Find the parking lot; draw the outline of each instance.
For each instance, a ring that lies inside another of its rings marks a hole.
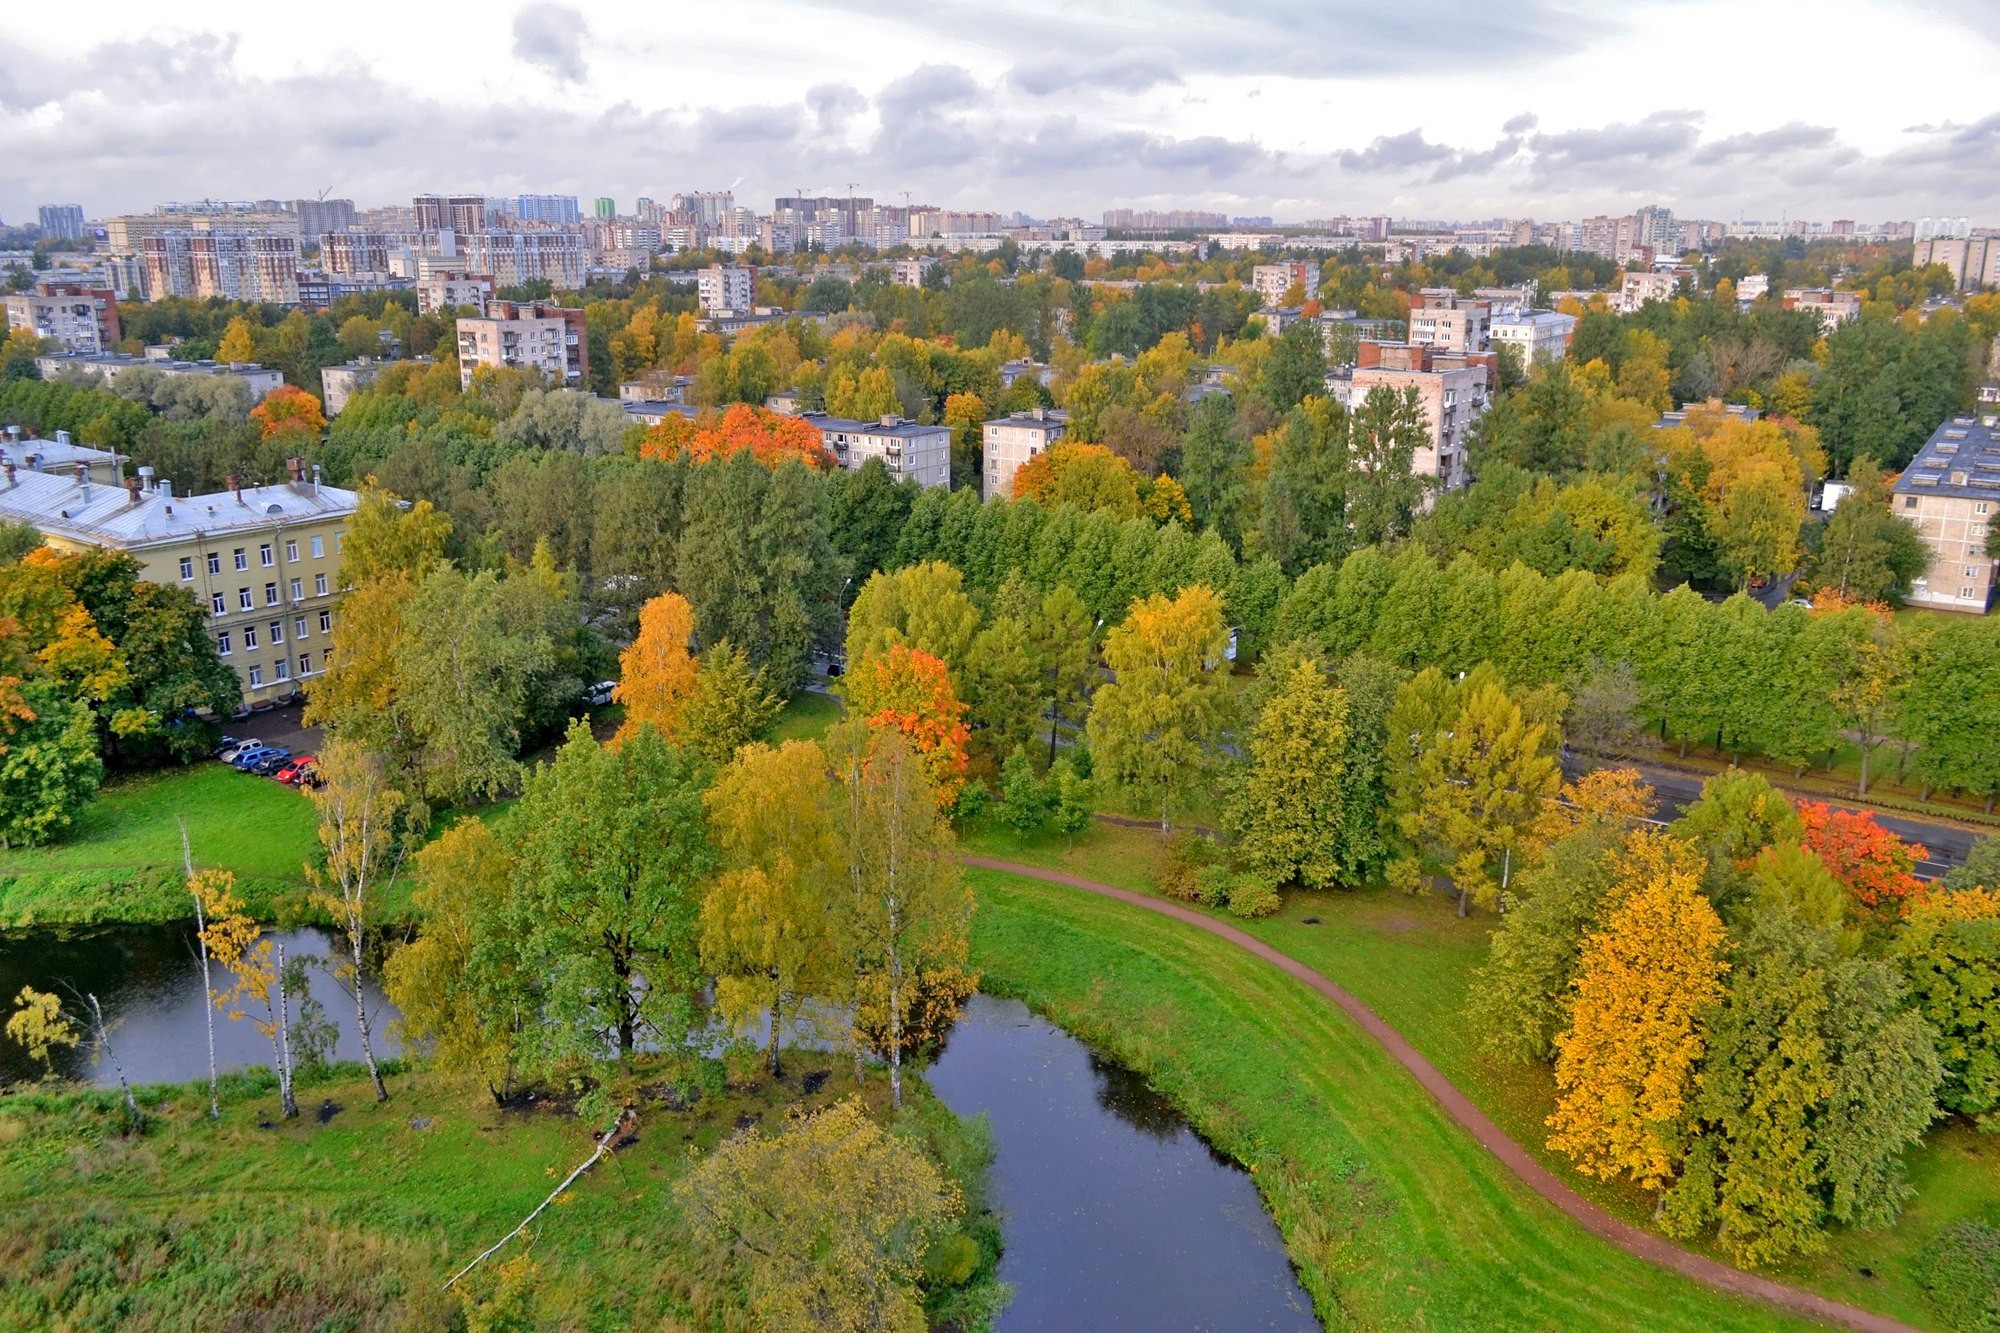
[[[322,742],[321,730],[316,727],[307,727],[302,724],[303,704],[253,714],[250,718],[237,722],[225,722],[221,728],[223,733],[242,739],[255,739],[272,745],[289,747],[294,756],[316,754]]]

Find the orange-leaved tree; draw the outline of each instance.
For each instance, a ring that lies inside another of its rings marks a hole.
[[[849,707],[871,727],[899,732],[908,739],[936,790],[940,809],[950,809],[955,803],[967,769],[970,732],[966,722],[967,706],[956,697],[945,662],[932,654],[897,643],[850,677],[847,692]]]
[[[1121,518],[1137,516],[1141,511],[1138,475],[1130,463],[1103,445],[1067,442],[1054,445],[1022,465],[1015,472],[1012,492],[1015,499],[1031,498],[1046,506],[1065,504],[1085,511],[1106,510]]]
[[[250,419],[260,424],[262,439],[269,440],[285,432],[304,432],[315,437],[328,426],[319,398],[304,390],[291,385],[281,384],[270,391],[259,405],[250,412]]]
[[[625,719],[617,735],[621,741],[649,724],[669,740],[677,735],[685,705],[695,689],[699,667],[689,648],[693,633],[693,612],[687,600],[676,592],[665,592],[649,600],[641,609],[637,637],[620,655],[621,679],[614,692],[614,699],[625,707]]]
[[[668,460],[684,455],[696,461],[725,458],[747,450],[760,462],[772,467],[789,457],[797,457],[816,469],[832,470],[838,463],[824,446],[820,433],[809,421],[745,404],[733,404],[718,414],[704,413],[696,417],[670,416],[651,429],[641,444],[642,456]]]
[[[1815,854],[1846,887],[1850,897],[1863,914],[1885,924],[1898,918],[1924,887],[1914,874],[1915,865],[1930,858],[1923,844],[1908,843],[1877,824],[1873,813],[1848,811],[1809,801],[1800,801],[1797,807],[1801,825],[1801,845]]]

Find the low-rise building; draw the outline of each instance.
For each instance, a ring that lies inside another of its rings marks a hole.
[[[483,317],[460,317],[456,325],[462,387],[469,388],[479,367],[529,369],[537,372],[553,387],[581,387],[588,373],[588,340],[584,313],[582,309],[561,307],[548,303],[492,300]]]
[[[1063,410],[1037,407],[1027,411],[984,422],[982,428],[984,497],[1011,497],[1014,473],[1024,464],[1063,438],[1069,422],[1068,413]]]
[[[1317,292],[1320,274],[1318,265],[1301,261],[1276,264],[1262,264],[1254,266],[1251,285],[1267,309],[1274,309],[1284,304],[1285,294],[1295,285],[1302,288],[1305,299],[1311,300]]]
[[[823,443],[847,471],[856,471],[871,458],[879,458],[896,480],[912,479],[925,488],[950,486],[951,430],[944,425],[922,425],[891,414],[870,422],[831,417],[823,413],[803,413],[800,418],[820,431]]]
[[[1491,326],[1491,338],[1494,346],[1511,345],[1520,349],[1524,366],[1560,360],[1565,357],[1578,320],[1575,316],[1551,310],[1527,308],[1504,308],[1495,312]]]
[[[495,285],[491,275],[446,269],[432,272],[418,283],[417,289],[419,314],[428,314],[448,307],[472,309],[479,316],[485,315],[488,302],[492,299]]]
[[[203,608],[221,659],[236,671],[250,702],[287,695],[330,665],[342,540],[358,501],[354,492],[325,486],[293,458],[287,483],[231,488],[212,494],[176,497],[169,481],[154,482],[145,468],[119,485],[96,481],[82,465],[69,475],[32,472],[10,462],[0,468],[0,520],[33,525],[56,550],[113,549],[133,556],[145,580],[188,590]]]
[[[70,283],[42,282],[26,292],[8,294],[3,300],[7,331],[24,330],[37,337],[56,340],[67,353],[100,354],[112,349],[121,338],[117,296],[113,290]]]
[[[1453,490],[1468,484],[1467,441],[1474,425],[1486,413],[1497,372],[1497,360],[1493,352],[1457,356],[1406,343],[1366,342],[1360,345],[1355,366],[1329,374],[1329,390],[1350,410],[1360,409],[1371,390],[1380,387],[1399,394],[1414,389],[1427,422],[1428,438],[1412,457],[1412,473],[1432,480],[1435,492]]]
[[[1673,300],[1682,282],[1693,280],[1693,270],[1681,267],[1624,273],[1621,289],[1615,301],[1616,308],[1623,313],[1634,313],[1649,302]]]
[[[749,312],[753,309],[756,271],[752,266],[712,264],[700,272],[697,278],[699,308],[709,317],[721,317]]]
[[[1492,307],[1488,301],[1461,297],[1450,288],[1420,290],[1412,299],[1406,340],[1414,345],[1430,347],[1453,354],[1481,353],[1489,350],[1491,341]]]
[[[1823,330],[1828,331],[1859,315],[1862,303],[1862,294],[1854,291],[1841,291],[1824,288],[1793,288],[1786,291],[1783,297],[1783,308],[1790,310],[1802,310],[1814,313],[1820,317]]]
[[[1892,487],[1891,512],[1913,524],[1932,553],[1928,569],[1911,584],[1907,600],[1914,605],[1984,614],[1992,604],[1997,560],[1989,546],[1989,528],[2000,505],[2000,416],[1986,415],[1951,417],[1938,428]]]
[[[353,394],[369,388],[383,370],[399,362],[392,359],[362,358],[347,363],[321,368],[324,414],[330,418],[340,414]],[[415,364],[429,365],[432,359],[426,355],[412,358]]]
[[[133,356],[115,353],[103,353],[98,355],[54,354],[36,357],[36,365],[40,377],[47,380],[82,374],[96,374],[108,387],[127,371],[142,369],[157,371],[165,375],[235,376],[248,385],[254,403],[284,382],[282,373],[253,362],[222,363],[211,360],[185,361],[163,356]]]
[[[912,288],[921,288],[927,274],[938,262],[934,256],[925,256],[897,259],[890,262],[890,279],[892,284]]]
[[[78,466],[83,466],[90,481],[106,484],[122,484],[123,466],[130,458],[115,452],[74,443],[68,430],[57,430],[50,440],[23,434],[18,426],[0,427],[0,465],[11,465],[20,470],[74,477]]]

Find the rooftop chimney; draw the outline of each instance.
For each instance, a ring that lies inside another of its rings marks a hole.
[[[150,491],[154,489],[155,469],[150,466],[142,466],[136,469],[136,474],[145,490]]]
[[[88,504],[90,497],[90,486],[88,469],[87,465],[80,464],[76,466],[76,479],[80,489],[82,502]]]
[[[7,485],[8,489],[14,489],[18,484],[16,477],[16,464],[9,462],[4,465]]]
[[[322,470],[320,465],[316,463],[312,466],[313,491],[316,496],[321,492],[321,476]]]
[[[304,477],[304,460],[295,456],[286,460],[291,484],[296,485],[302,484]]]
[[[170,478],[162,478],[158,484],[158,489],[164,498],[170,500],[173,495],[173,484]]]
[[[141,502],[142,482],[137,476],[125,478],[124,485],[130,503],[135,505]]]
[[[239,504],[243,503],[240,477],[234,473],[227,475],[226,482],[228,489],[233,493],[234,497]]]

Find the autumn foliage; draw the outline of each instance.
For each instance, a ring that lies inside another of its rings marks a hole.
[[[626,711],[619,735],[621,740],[644,726],[652,725],[668,740],[677,736],[684,708],[697,683],[698,665],[688,650],[693,631],[693,613],[688,601],[677,593],[667,592],[648,600],[640,611],[638,636],[620,655],[621,679],[612,696]]]
[[[897,643],[851,677],[849,704],[872,727],[898,731],[910,741],[937,791],[940,808],[948,809],[955,803],[967,770],[970,733],[966,720],[967,706],[957,698],[944,661],[929,653]]]
[[[1906,842],[1877,824],[1873,813],[1848,811],[1804,800],[1797,807],[1802,826],[1801,844],[1816,855],[1846,887],[1853,902],[1865,913],[1885,922],[1900,916],[1923,888],[1913,869],[1930,856],[1926,846]]]
[[[1033,499],[1045,506],[1064,504],[1087,511],[1106,510],[1120,517],[1133,517],[1141,511],[1138,476],[1131,464],[1102,445],[1067,442],[1054,445],[1021,465],[1013,476],[1013,496],[1017,499]]]
[[[745,404],[734,404],[718,414],[704,413],[693,418],[673,414],[651,429],[640,445],[641,456],[664,460],[685,456],[697,462],[725,458],[748,450],[759,463],[772,467],[793,456],[819,470],[832,470],[838,463],[822,443],[820,432],[807,421]]]
[[[320,400],[309,392],[291,385],[281,384],[269,392],[260,404],[249,413],[250,419],[259,423],[263,439],[269,440],[285,432],[302,431],[316,436],[328,426]]]

